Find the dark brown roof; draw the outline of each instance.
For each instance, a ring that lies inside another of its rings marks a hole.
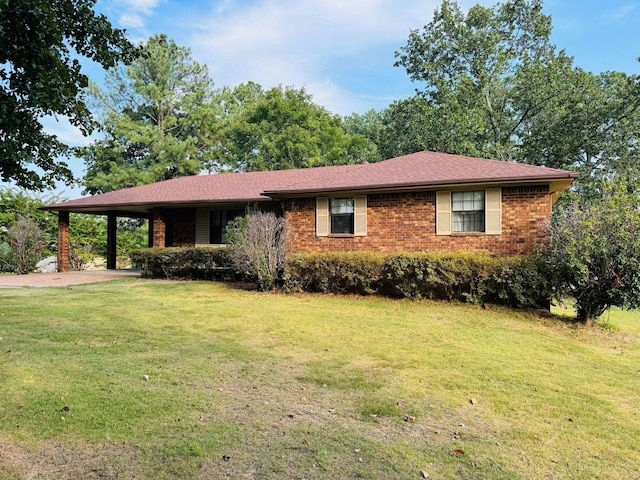
[[[559,180],[571,181],[577,174],[563,170],[506,162],[430,152],[420,152],[376,163],[263,172],[220,174],[184,177],[143,186],[130,188],[47,206],[46,209],[58,210],[95,212],[112,209],[135,211],[143,211],[151,206],[174,205],[194,205],[208,203],[246,203],[268,201],[273,197],[336,191],[373,190],[409,187],[432,187],[473,183],[529,182]]]

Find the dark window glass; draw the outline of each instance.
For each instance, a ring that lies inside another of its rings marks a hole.
[[[330,198],[330,204],[331,234],[354,234],[354,198]]]
[[[484,191],[474,191],[472,192],[452,192],[452,200],[453,232],[485,232],[485,198]]]
[[[210,227],[209,244],[223,244],[226,231],[226,227],[229,221],[230,221],[237,217],[244,215],[244,210],[234,209],[236,210],[216,210],[210,211]]]

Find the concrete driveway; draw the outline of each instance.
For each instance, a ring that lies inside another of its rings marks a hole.
[[[124,278],[139,278],[141,275],[139,271],[126,269],[127,270],[108,270],[97,270],[76,272],[54,273],[33,273],[25,275],[0,275],[0,288],[42,287],[57,287],[109,281]]]

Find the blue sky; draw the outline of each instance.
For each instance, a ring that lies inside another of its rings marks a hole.
[[[406,44],[410,29],[419,29],[430,21],[439,0],[100,0],[96,9],[105,14],[115,26],[126,28],[133,40],[142,41],[157,33],[165,33],[179,44],[190,48],[195,59],[207,65],[216,87],[233,86],[251,80],[268,87],[280,84],[306,88],[317,103],[338,114],[363,113],[371,108],[382,109],[395,100],[411,96],[418,85],[411,84],[403,68],[394,67],[394,52]],[[610,70],[640,73],[640,7],[640,0],[545,0],[544,10],[553,20],[552,42],[575,58],[574,64],[595,73]],[[49,121],[46,128],[72,144],[85,144],[89,142],[67,124]],[[497,2],[461,0],[461,5],[466,8],[476,3],[492,6]],[[69,162],[77,176],[83,175],[82,161]],[[94,67],[86,70],[99,84],[103,73]],[[66,187],[60,189],[66,196],[79,196],[80,189]]]

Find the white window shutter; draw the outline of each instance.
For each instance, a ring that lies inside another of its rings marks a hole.
[[[208,246],[210,243],[210,227],[209,222],[210,210],[202,208],[198,208],[196,211],[195,238],[195,242],[196,246]]]
[[[451,235],[452,232],[451,191],[438,191],[436,194],[436,235]]]
[[[329,199],[326,197],[316,197],[316,235],[320,237],[324,237],[328,236],[329,232]]]
[[[502,221],[501,208],[501,188],[491,188],[485,190],[485,233],[492,235],[500,235],[502,232],[501,225]]]
[[[367,195],[359,195],[355,197],[354,205],[355,203],[354,213],[354,236],[367,236]]]

